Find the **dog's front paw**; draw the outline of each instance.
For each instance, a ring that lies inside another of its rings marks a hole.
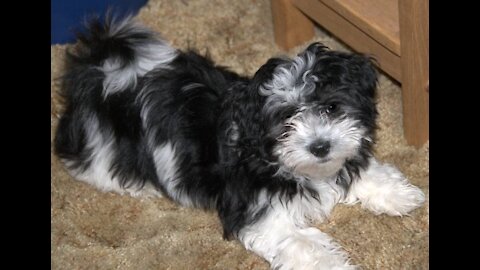
[[[297,235],[297,236],[287,239],[288,243],[282,243],[283,248],[273,259],[271,263],[271,268],[279,270],[307,270],[320,269],[351,270],[358,269],[358,267],[349,264],[347,254],[342,250],[340,246],[335,243],[326,235],[314,228],[301,229]]]
[[[400,216],[405,215],[415,209],[419,207],[423,204],[425,200],[425,196],[423,192],[417,187],[408,183],[404,183],[398,185],[388,192],[386,192],[367,201],[362,202],[362,206],[370,209],[373,213],[377,214],[381,214],[383,213],[394,216]]]
[[[284,257],[274,260],[271,265],[271,269],[278,270],[317,270],[321,269],[328,270],[353,270],[360,269],[356,266],[350,265],[346,263],[343,257],[338,257],[334,255],[315,255],[311,253],[307,254],[294,254],[299,257],[294,257],[293,253],[291,256],[281,255]]]
[[[409,183],[402,173],[392,166],[386,165],[374,164],[367,172],[362,175],[362,179],[353,185],[351,190],[354,196],[360,200],[362,207],[366,208],[376,214],[386,214],[394,216],[402,216],[419,207],[425,202],[425,194],[417,187]]]
[[[296,261],[280,261],[273,265],[272,263],[271,269],[278,270],[336,270],[356,270],[360,268],[350,265],[335,265],[331,263],[331,258],[324,257],[319,259],[315,261],[308,261],[304,262]]]

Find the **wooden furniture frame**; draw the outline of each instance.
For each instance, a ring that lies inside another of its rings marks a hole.
[[[420,148],[428,139],[429,135],[429,93],[428,80],[429,76],[428,63],[429,0],[271,0],[276,44],[285,49],[289,49],[313,38],[314,34],[314,22],[319,24],[348,45],[354,50],[372,55],[377,59],[379,68],[402,84],[403,112],[403,124],[405,137],[408,143]]]

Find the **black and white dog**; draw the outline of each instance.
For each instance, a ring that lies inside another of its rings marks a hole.
[[[251,78],[240,76],[214,64],[208,59],[192,51],[183,52],[173,48],[151,31],[129,18],[123,20],[91,21],[87,31],[79,34],[77,48],[68,54],[67,70],[62,83],[67,107],[59,122],[55,143],[56,152],[73,176],[102,190],[137,196],[162,194],[184,206],[217,210],[224,229],[224,237],[235,237],[248,249],[263,257],[275,269],[354,269],[346,253],[325,234],[311,226],[313,222],[324,221],[336,203],[359,203],[376,214],[403,215],[420,206],[426,200],[421,190],[413,185],[394,167],[380,163],[371,155],[377,112],[374,99],[377,75],[370,58],[363,55],[331,51],[317,42],[294,58],[271,58]]]

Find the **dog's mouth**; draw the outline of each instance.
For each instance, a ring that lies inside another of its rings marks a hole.
[[[328,162],[332,160],[332,158],[328,157],[324,157],[326,158],[317,158],[317,163],[319,164],[323,164]]]
[[[336,174],[341,167],[339,162],[338,164],[335,159],[331,157],[318,159],[313,162],[304,164],[300,164],[299,166],[295,167],[295,171],[306,176],[311,179],[322,180],[330,177]]]

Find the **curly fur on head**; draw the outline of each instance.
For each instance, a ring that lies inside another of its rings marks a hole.
[[[108,19],[105,24],[93,19],[85,32],[80,33],[77,49],[68,58],[68,68],[63,80],[66,109],[60,120],[55,140],[55,150],[73,176],[103,190],[135,195],[164,195],[183,205],[216,210],[222,223],[225,237],[236,237],[249,249],[264,257],[276,269],[323,266],[350,269],[346,255],[324,234],[309,225],[313,220],[324,220],[336,203],[345,199],[349,201],[368,200],[371,194],[379,194],[372,187],[391,189],[395,184],[376,183],[374,175],[395,175],[392,179],[400,179],[397,173],[378,164],[373,158],[371,150],[374,139],[375,122],[377,114],[374,99],[377,75],[370,58],[364,55],[332,51],[316,42],[292,59],[283,57],[269,59],[251,78],[232,73],[193,51],[182,51],[172,48],[154,32],[128,18],[123,20]],[[416,198],[415,202],[396,207],[382,199],[376,200],[386,205],[372,205],[376,212],[404,213],[420,205],[423,195],[413,188],[405,187],[405,194]]]

